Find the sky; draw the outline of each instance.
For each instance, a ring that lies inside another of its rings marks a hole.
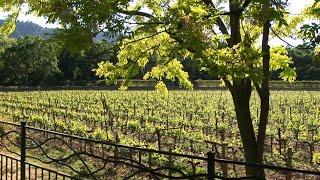
[[[46,23],[46,19],[41,17],[37,17],[33,15],[27,15],[23,13],[21,13],[18,19],[21,21],[31,21],[41,26],[45,27],[54,28],[59,27],[59,24],[50,24]],[[306,6],[313,3],[315,1],[313,0],[289,0],[290,5],[289,9],[290,13],[295,14],[299,14],[305,6]],[[271,46],[272,45],[287,45],[279,39],[277,38],[275,38],[270,41]],[[289,38],[284,39],[289,43],[293,45],[297,45],[302,43],[302,41],[300,40],[296,40]],[[1,19],[5,18],[7,14],[2,12],[0,12],[0,19]],[[27,10],[27,7],[23,7],[25,8],[21,8],[25,11]]]
[[[18,18],[19,21],[23,21],[25,22],[30,21],[43,27],[54,28],[56,28],[60,26],[57,24],[49,24],[46,19],[42,17],[38,17],[31,14],[26,14],[26,12],[28,8],[27,6],[23,6],[22,9],[23,12],[21,13],[20,14]],[[3,12],[0,12],[0,19],[4,19],[6,18],[8,14]]]
[[[313,1],[315,0],[289,0],[290,5],[289,9],[290,13],[294,14],[298,14],[307,6],[315,2]],[[300,39],[285,38],[285,41],[294,46],[296,46],[303,43],[304,42]],[[273,38],[269,43],[271,46],[276,45],[283,45],[287,46],[287,44],[278,38]]]

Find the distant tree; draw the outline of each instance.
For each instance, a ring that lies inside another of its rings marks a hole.
[[[210,71],[210,72],[202,70],[202,65],[194,61],[187,59],[183,58],[181,61],[181,63],[183,66],[183,70],[187,72],[188,72],[190,81],[191,80],[196,80],[200,79],[204,80],[213,79],[219,79],[217,74],[213,71]]]
[[[46,80],[47,81],[59,72],[58,65],[58,61],[57,57],[59,52],[59,47],[56,43],[47,42],[44,40],[37,37],[24,37],[26,38],[19,39],[10,47],[5,49],[5,51],[1,54],[0,59],[2,66],[0,73],[0,83],[3,85],[41,85],[46,84]]]
[[[315,0],[314,4],[310,7],[305,10],[305,14],[309,16],[313,20],[315,20],[312,23],[306,24],[301,27],[301,29],[300,33],[302,38],[303,38],[304,42],[303,46],[305,47],[314,48],[314,59],[320,61],[320,22],[319,24],[320,16],[320,0]]]
[[[292,58],[294,67],[296,68],[297,78],[297,80],[320,80],[320,61],[314,59],[313,56],[313,51],[311,50],[303,50],[295,48],[290,48],[292,49],[288,49],[289,56]]]
[[[63,48],[63,49],[59,57],[59,67],[63,75],[63,80],[97,80],[98,78],[92,70],[98,67],[98,63],[105,59],[112,59],[116,62],[116,52],[112,46],[107,43],[103,43],[95,42],[88,50],[77,53],[70,52],[67,48]]]
[[[6,48],[10,47],[15,41],[14,39],[8,38],[4,36],[0,35],[0,54],[4,52]],[[0,70],[2,70],[4,67],[4,63],[0,58]],[[0,73],[1,75],[1,72]]]
[[[293,63],[290,66],[294,67],[297,75],[296,78],[298,80],[314,80],[318,77],[314,76],[310,76],[311,73],[312,75],[313,70],[310,69],[313,69],[314,64],[312,59],[312,55],[313,51],[309,49],[306,49],[302,50],[298,48],[294,47],[287,47],[288,55],[291,58]],[[280,75],[281,71],[271,71],[270,76],[271,74],[270,78],[273,80],[280,80],[281,76]]]
[[[3,36],[0,35],[0,53],[4,52],[5,49],[11,46],[15,43],[15,39],[10,38]]]

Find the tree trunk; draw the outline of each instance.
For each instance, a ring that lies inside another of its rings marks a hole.
[[[269,101],[270,93],[269,89],[270,63],[270,48],[268,44],[271,25],[269,21],[264,24],[263,29],[262,51],[263,55],[263,77],[261,85],[261,89],[257,89],[260,97],[261,106],[260,104],[260,117],[257,141],[258,162],[261,163],[263,162],[263,157],[265,138],[268,119],[270,102]],[[259,172],[259,176],[264,177],[265,175],[263,170],[261,169]]]
[[[240,82],[236,82],[232,85],[228,82],[227,84],[232,95],[238,126],[240,133],[243,145],[246,162],[255,163],[263,163],[263,157],[266,128],[268,120],[269,110],[269,78],[270,48],[268,44],[269,38],[270,22],[265,22],[263,29],[263,39],[262,43],[263,59],[263,76],[260,88],[258,84],[256,86],[260,97],[261,103],[260,119],[258,128],[257,137],[254,131],[254,129],[250,111],[250,101],[252,90],[251,79],[243,78]],[[231,34],[230,38],[228,42],[228,46],[231,47],[241,42],[240,22],[241,12],[237,11],[240,7],[239,1],[233,0],[229,0],[229,6],[230,12],[235,12],[230,15],[230,30]],[[256,179],[265,179],[265,175],[264,170],[253,167],[246,166],[246,174],[249,176],[256,176],[255,180]],[[268,11],[268,9],[270,6],[269,2],[265,2],[264,9]],[[250,0],[245,2],[250,3]]]
[[[236,114],[237,122],[241,137],[244,150],[244,154],[245,156],[246,162],[255,163],[259,163],[258,154],[257,143],[250,111],[250,101],[252,90],[251,79],[243,78],[240,82],[236,82],[235,81],[233,85],[229,85],[229,89],[232,95],[233,99],[234,106]],[[240,6],[239,1],[233,0],[229,0],[229,6],[230,12],[235,12],[230,15],[230,28],[231,34],[230,38],[228,42],[228,46],[231,47],[241,42],[240,22],[241,12],[237,10],[239,10]],[[257,176],[257,168],[248,166],[246,166],[246,174],[249,176]]]
[[[233,85],[233,89],[231,90],[231,94],[232,94],[237,121],[243,145],[245,156],[246,162],[255,163],[259,162],[258,161],[257,146],[255,134],[251,116],[250,109],[250,100],[252,91],[251,82],[251,81],[247,79],[243,79],[240,83],[236,84]],[[255,176],[257,173],[257,168],[247,166],[246,169],[246,174],[249,176]]]

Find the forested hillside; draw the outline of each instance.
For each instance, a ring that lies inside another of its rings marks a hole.
[[[34,23],[30,22],[26,22],[18,21],[16,25],[16,28],[14,32],[11,36],[12,38],[16,38],[28,36],[40,36],[44,38],[48,38],[50,34],[52,34],[54,29],[49,28],[45,28],[38,25]],[[0,24],[1,26],[4,22],[4,20],[0,20]]]
[[[14,32],[10,37],[13,38],[18,38],[28,36],[39,36],[46,39],[50,37],[50,35],[52,35],[55,30],[56,29],[50,28],[46,28],[38,25],[32,22],[26,22],[18,21],[16,25],[16,28]],[[117,38],[107,38],[102,34],[104,33],[100,33],[93,39],[97,41],[101,41],[104,39],[108,39],[108,42],[112,42],[116,41]],[[0,18],[0,25],[4,24],[4,20],[1,20]]]

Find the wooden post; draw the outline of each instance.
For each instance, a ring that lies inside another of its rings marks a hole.
[[[116,141],[116,145],[114,147],[114,156],[115,158],[119,157],[119,147],[117,146],[120,141],[118,135],[119,134],[116,134],[115,141]],[[117,167],[118,163],[116,163],[115,162],[114,167]]]
[[[192,138],[190,141],[190,150],[193,154],[194,153],[193,142]]]
[[[166,122],[166,128],[168,132],[169,129],[169,115],[167,115]]]
[[[279,151],[280,155],[282,155],[282,143],[281,134],[281,130],[279,127],[278,132],[278,137]]]
[[[150,152],[148,152],[148,163],[150,170],[152,167],[152,153]]]
[[[311,140],[310,138],[311,141],[309,145],[310,147],[310,160],[309,161],[310,165],[313,165],[313,157],[315,148],[314,143],[314,137],[315,131],[313,128],[311,131]]]
[[[169,169],[168,176],[171,177],[173,172],[172,171],[170,168],[172,168],[174,164],[172,155],[169,155],[168,161],[170,169],[169,167]],[[169,145],[169,152],[172,153],[172,149]]]
[[[227,159],[228,145],[229,144],[225,143],[223,144],[222,145],[222,157],[223,159]],[[228,177],[228,164],[226,163],[221,163],[222,173],[223,171],[223,177]]]
[[[161,136],[160,131],[157,127],[156,132],[158,144],[158,150],[161,151]]]
[[[134,112],[134,117],[136,117],[136,105],[134,103],[134,108],[133,106]]]
[[[298,149],[299,142],[298,144],[299,138],[299,129],[297,130],[295,130],[295,140],[296,138],[295,147],[295,151],[299,150]]]
[[[142,152],[143,151],[139,150],[139,155],[138,153],[139,158],[139,162],[141,165],[142,161]]]
[[[270,148],[271,156],[273,159],[273,142],[274,138],[272,134],[271,135],[270,139],[271,137],[270,142]]]

